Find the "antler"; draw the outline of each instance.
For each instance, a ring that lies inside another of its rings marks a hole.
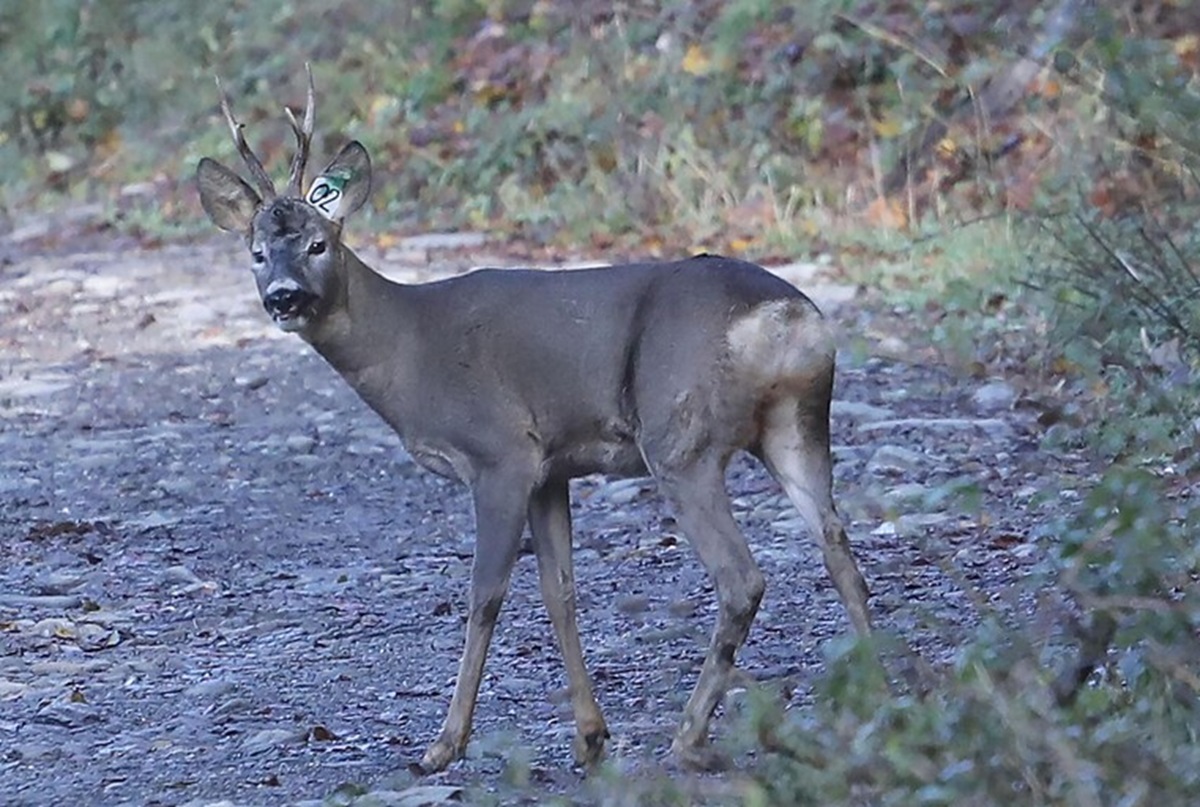
[[[218,76],[216,81],[220,98],[221,108],[226,120],[238,151],[249,169],[252,178],[258,186],[260,193],[264,199],[271,199],[277,196],[274,184],[259,159],[252,151],[247,143],[242,130],[244,125],[235,119],[232,113],[228,97]]]
[[[310,64],[306,62],[305,66],[308,82],[307,96],[303,124],[299,124],[291,109],[285,106],[284,110],[295,135],[297,143],[297,150],[292,161],[286,193],[290,196],[301,196],[303,192],[304,175],[312,138],[315,111],[314,106],[315,89]]]

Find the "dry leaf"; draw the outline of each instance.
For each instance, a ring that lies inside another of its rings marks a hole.
[[[712,63],[710,58],[706,54],[701,46],[694,44],[689,46],[682,60],[681,66],[684,71],[692,75],[701,76],[705,75],[711,71],[712,67]]]
[[[886,139],[894,138],[902,134],[904,127],[903,121],[897,115],[888,115],[883,118],[878,120],[873,120],[871,124],[873,130],[877,136]]]
[[[873,201],[867,208],[865,212],[865,217],[870,224],[888,229],[899,230],[907,228],[908,224],[907,216],[903,207],[899,201],[881,197]]]

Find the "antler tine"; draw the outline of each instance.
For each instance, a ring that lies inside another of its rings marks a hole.
[[[292,162],[287,189],[287,193],[292,196],[300,196],[303,191],[304,175],[310,149],[315,117],[315,89],[310,63],[305,63],[308,85],[305,111],[302,125],[298,123],[290,108],[285,106],[284,110],[297,140],[297,150]]]
[[[274,184],[259,158],[252,152],[243,134],[243,126],[233,115],[228,97],[220,80],[217,76],[216,82],[220,98],[221,108],[238,151],[249,170],[252,178],[258,186],[260,192],[264,199],[270,199],[277,196]]]

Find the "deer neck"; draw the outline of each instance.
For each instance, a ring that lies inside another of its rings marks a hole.
[[[365,264],[349,249],[343,246],[340,250],[341,279],[334,304],[311,332],[303,334],[306,341],[373,407],[390,420],[389,413],[382,411],[381,406],[390,396],[394,399],[403,388],[402,380],[410,375],[410,356],[415,345],[416,313],[409,287],[389,280]]]

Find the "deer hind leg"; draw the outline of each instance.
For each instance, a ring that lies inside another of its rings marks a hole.
[[[426,773],[440,771],[464,754],[470,736],[474,711],[489,645],[517,555],[524,526],[531,485],[525,483],[515,475],[493,470],[478,479],[473,487],[476,528],[476,541],[469,598],[469,606],[465,645],[450,706],[439,737],[424,754],[420,767]]]
[[[656,473],[663,491],[674,506],[679,523],[715,584],[719,603],[717,620],[698,680],[684,710],[682,720],[671,749],[685,765],[703,769],[722,768],[726,762],[720,754],[708,746],[708,725],[714,711],[727,689],[736,653],[746,639],[765,589],[764,579],[731,513],[724,481],[725,457],[704,456],[683,470]]]
[[[608,729],[594,696],[591,682],[584,662],[577,624],[568,482],[564,479],[548,482],[532,494],[529,505],[529,522],[538,565],[542,593],[563,657],[568,680],[571,703],[576,725],[576,734],[573,745],[575,760],[580,766],[590,766],[602,759]]]
[[[870,633],[870,619],[867,605],[868,589],[851,551],[842,521],[837,513],[832,496],[832,461],[830,451],[828,413],[824,407],[813,407],[794,398],[776,402],[766,411],[760,443],[761,457],[770,473],[777,479],[817,540],[822,552],[825,565],[842,600],[852,625],[860,635]]]

